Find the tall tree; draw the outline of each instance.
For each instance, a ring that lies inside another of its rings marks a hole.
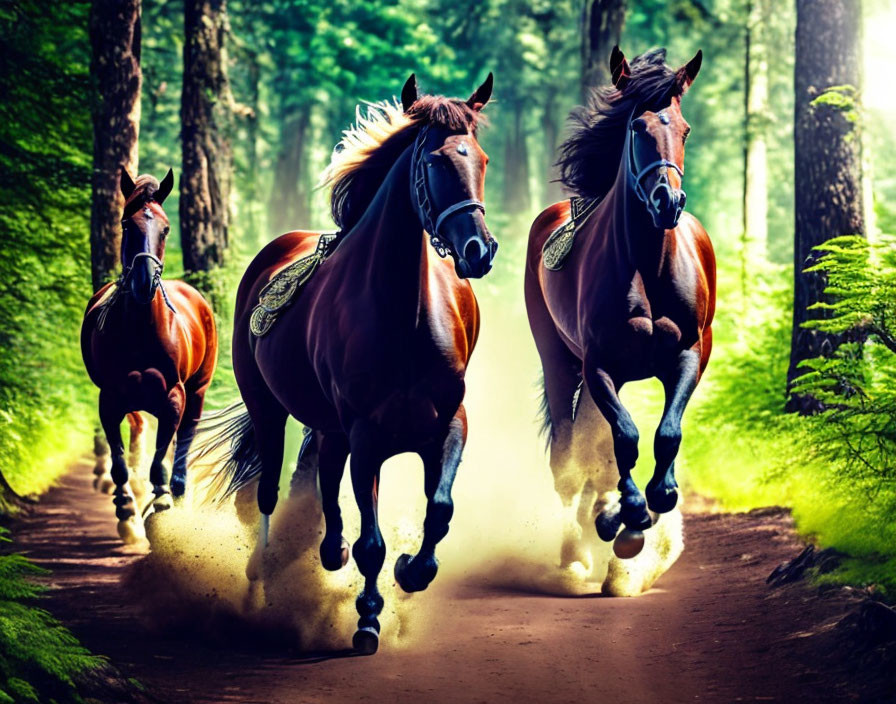
[[[121,233],[120,223],[123,201],[119,187],[120,168],[124,167],[136,177],[138,158],[137,146],[140,116],[141,73],[140,66],[141,31],[141,0],[93,0],[89,20],[89,33],[92,51],[90,69],[94,96],[92,113],[94,133],[91,222],[91,268],[93,288],[97,289],[107,282],[117,267]]]
[[[745,91],[744,96],[744,122],[745,126],[744,155],[743,222],[741,249],[741,281],[745,307],[750,278],[756,275],[756,270],[766,258],[768,227],[768,174],[766,133],[769,120],[768,41],[770,13],[770,0],[747,0],[746,11],[744,72]]]
[[[813,247],[832,237],[849,234],[864,234],[861,159],[858,100],[861,74],[861,0],[797,0],[795,71],[795,216],[793,324],[788,389],[803,372],[798,366],[806,359],[830,355],[843,340],[843,336],[804,328],[802,324],[810,318],[830,314],[823,309],[810,312],[809,307],[822,301],[826,279],[822,273],[803,271],[817,260],[818,254]],[[810,414],[821,409],[818,401],[810,396],[791,394],[787,404],[787,410]]]
[[[226,0],[184,0],[183,84],[181,101],[182,149],[183,159],[179,207],[183,261],[187,273],[208,271],[222,264],[228,244],[229,200],[232,158],[230,139],[233,105],[227,74],[225,40],[229,30],[226,9]]]
[[[586,99],[590,89],[610,82],[608,59],[613,46],[619,44],[622,30],[625,20],[626,0],[585,0],[582,12],[582,36],[581,45],[582,67],[582,96]]]

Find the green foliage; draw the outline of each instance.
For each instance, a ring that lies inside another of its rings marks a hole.
[[[42,701],[81,702],[75,679],[79,674],[103,666],[104,659],[90,654],[73,635],[45,611],[30,604],[44,590],[30,579],[49,573],[18,554],[0,555],[0,702],[38,702]],[[0,541],[8,541],[6,529],[0,529]]]
[[[0,470],[12,486],[22,494],[43,490],[62,469],[72,447],[85,446],[92,416],[87,400],[91,394],[77,345],[80,318],[90,293],[89,234],[91,138],[87,91],[88,49],[86,31],[88,2],[80,1],[57,5],[35,1],[5,2],[0,3],[0,258]]]

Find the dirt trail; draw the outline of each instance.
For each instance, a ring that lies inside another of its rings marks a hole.
[[[683,557],[649,594],[633,599],[551,597],[491,587],[481,582],[436,579],[431,599],[440,605],[427,627],[427,636],[413,650],[391,650],[385,645],[375,657],[354,657],[346,653],[299,654],[239,633],[226,637],[188,633],[156,635],[139,622],[118,580],[140,553],[118,542],[109,498],[92,492],[90,470],[82,467],[66,476],[15,529],[17,548],[54,571],[46,607],[70,627],[93,651],[108,655],[126,675],[138,678],[159,700],[171,702],[500,702],[609,702],[616,704],[758,701],[803,702],[855,701],[842,667],[837,667],[833,624],[851,604],[837,596],[818,598],[816,591],[800,585],[771,590],[763,580],[776,565],[796,555],[800,547],[785,513],[772,511],[744,515],[692,514],[686,516],[687,546]]]

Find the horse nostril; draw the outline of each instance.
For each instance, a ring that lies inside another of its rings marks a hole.
[[[477,264],[487,256],[487,250],[483,242],[478,238],[471,238],[464,247],[463,253],[463,257],[470,265]]]

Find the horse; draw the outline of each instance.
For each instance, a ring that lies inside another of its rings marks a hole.
[[[122,273],[116,282],[106,284],[90,298],[81,328],[82,355],[90,379],[99,389],[99,419],[111,453],[111,478],[114,484],[113,499],[120,537],[127,543],[139,538],[134,495],[129,483],[128,460],[136,470],[136,440],[144,425],[140,411],[147,411],[158,419],[155,451],[150,468],[154,512],[169,509],[186,488],[186,459],[216,365],[218,341],[212,308],[196,289],[181,281],[162,279],[166,239],[171,227],[162,206],[173,187],[173,173],[170,169],[161,182],[149,175],[141,175],[134,182],[123,167],[119,185],[125,198],[120,255]],[[127,416],[131,426],[131,454],[126,462],[119,424]],[[166,465],[166,454],[176,432],[176,445],[172,473]]]
[[[683,187],[685,141],[690,129],[682,114],[681,99],[701,68],[702,52],[676,71],[665,65],[665,49],[652,50],[628,62],[617,45],[610,56],[612,83],[595,91],[588,105],[572,111],[572,133],[561,146],[558,162],[561,183],[580,198],[553,204],[536,217],[529,234],[524,286],[527,314],[543,369],[543,417],[555,486],[567,514],[560,565],[589,564],[581,532],[592,524],[603,542],[615,541],[609,571],[626,571],[620,561],[640,553],[655,516],[673,511],[679,499],[673,465],[682,440],[681,421],[686,406],[707,365],[712,345],[716,269],[712,244],[702,224],[685,210],[686,196]],[[666,404],[654,440],[655,469],[643,496],[631,476],[638,456],[638,429],[618,396],[625,383],[655,377],[663,383]],[[644,569],[615,588],[618,593],[636,594],[644,590],[681,554],[680,538],[667,534],[639,559],[664,564],[659,568]],[[546,263],[545,244],[554,231],[567,236],[567,254],[561,263],[555,255]],[[611,458],[601,457],[600,434],[604,420],[611,430]],[[667,522],[669,532],[680,531],[680,516]],[[596,408],[589,422],[588,395]],[[605,582],[603,591],[612,593],[615,587]]]
[[[403,452],[416,452],[423,460],[427,504],[422,543],[416,556],[402,555],[395,566],[395,579],[405,592],[423,591],[437,574],[435,547],[446,536],[453,511],[451,489],[467,436],[464,375],[479,334],[479,307],[468,279],[484,277],[491,268],[498,245],[485,224],[484,183],[487,158],[476,137],[481,112],[492,94],[492,74],[467,100],[420,94],[413,73],[402,88],[401,103],[375,103],[343,137],[322,180],[331,186],[331,211],[340,232],[336,243],[290,305],[280,311],[270,331],[258,335],[249,328],[261,294],[278,272],[319,250],[323,236],[319,232],[297,231],[284,234],[264,247],[247,268],[239,286],[234,314],[233,367],[245,407],[231,423],[209,433],[211,445],[196,451],[197,457],[214,446],[231,448],[224,497],[258,478],[257,503],[261,515],[257,556],[268,544],[269,518],[276,506],[284,447],[284,426],[290,414],[310,430],[298,462],[317,466],[325,528],[319,556],[325,570],[338,570],[349,560],[337,496],[347,457],[362,527],[351,551],[365,582],[356,603],[359,619],[352,646],[361,654],[373,654],[378,648],[383,599],[376,585],[387,552],[377,519],[379,473],[384,460]]]

